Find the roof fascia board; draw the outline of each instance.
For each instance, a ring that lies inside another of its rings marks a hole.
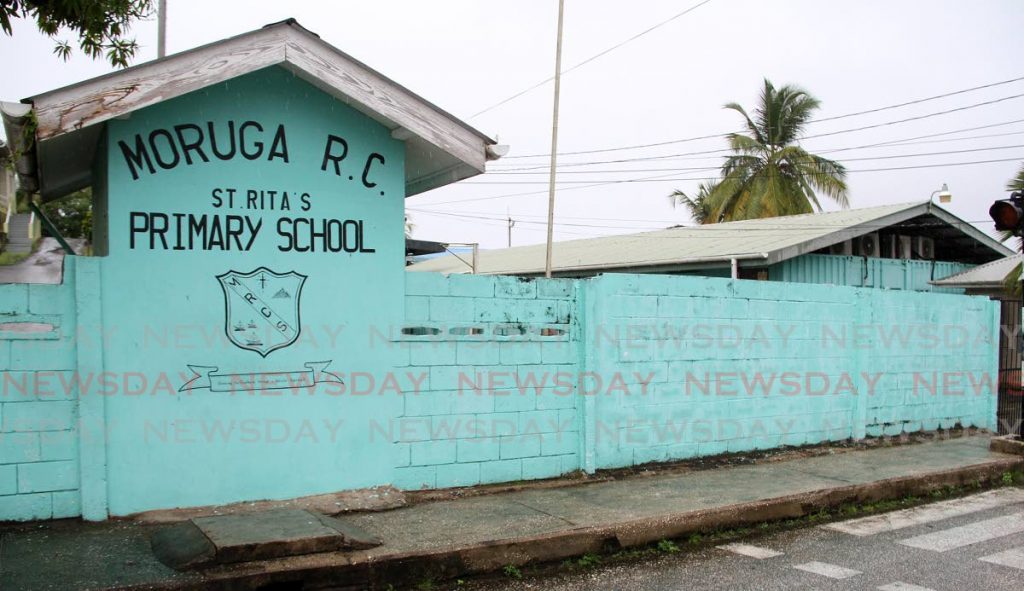
[[[484,172],[487,146],[495,141],[472,130],[428,102],[299,27],[288,27],[284,32],[287,38],[285,62],[301,77],[331,95],[353,105],[363,112],[377,113],[391,123],[391,129],[404,128],[439,149],[451,155],[480,172]]]
[[[268,27],[169,57],[36,96],[28,99],[34,106],[37,122],[37,139],[41,141],[91,125],[97,124],[250,72],[282,63],[286,58],[284,30]]]

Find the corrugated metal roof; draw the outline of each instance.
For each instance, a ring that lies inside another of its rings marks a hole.
[[[746,260],[755,259],[764,264],[771,264],[810,252],[926,214],[930,214],[993,250],[993,256],[1007,256],[1011,251],[984,233],[931,202],[916,202],[866,208],[676,228],[633,234],[557,242],[553,248],[553,270],[561,274],[596,272],[604,270],[658,268],[662,270],[690,267],[735,259]],[[479,257],[478,274],[538,274],[544,272],[545,244],[498,250],[482,251]],[[449,273],[468,273],[471,269],[462,261],[450,255],[410,266],[406,270]]]
[[[1005,279],[1015,267],[1021,264],[1021,255],[1017,254],[978,266],[966,271],[930,282],[934,285],[945,287],[1001,287]]]

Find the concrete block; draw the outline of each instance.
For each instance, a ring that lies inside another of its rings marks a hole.
[[[529,341],[498,342],[500,364],[506,365],[540,364],[542,361],[542,356],[541,343]]]
[[[0,521],[24,521],[50,519],[52,515],[52,495],[48,493],[13,495],[0,497]]]
[[[79,479],[77,462],[71,461],[55,461],[24,464],[18,464],[18,481],[19,493],[30,493],[77,489]]]
[[[0,496],[5,495],[17,494],[17,466],[12,464],[13,465],[0,465]]]
[[[470,322],[474,320],[472,304],[473,300],[444,296],[436,296],[430,297],[429,304],[429,316],[431,321],[438,322],[455,322],[459,321]]]
[[[74,345],[64,338],[60,340],[18,340],[10,342],[10,370],[43,370],[72,371],[76,369],[76,353]]]
[[[539,279],[535,281],[538,298],[565,299],[569,299],[573,298],[575,281],[568,279]]]
[[[581,467],[578,454],[574,453],[561,456],[559,456],[561,461],[561,466],[560,470],[563,475],[581,469]]]
[[[0,340],[0,370],[6,375],[11,366],[11,359],[10,354],[11,346],[11,341],[5,340]]]
[[[544,434],[540,437],[541,441],[540,451],[541,455],[548,456],[560,455],[578,452],[580,443],[578,432],[564,432],[562,433],[554,433]]]
[[[527,393],[512,392],[501,395],[494,395],[494,408],[495,412],[502,413],[527,411],[536,409],[539,395],[532,393]]]
[[[459,392],[453,393],[452,408],[452,413],[489,414],[494,412],[494,402],[495,398],[488,393],[484,393],[466,392]]]
[[[80,386],[84,385],[88,388],[87,379],[80,379],[76,377],[74,372],[68,371],[6,371],[0,378],[0,402],[72,400],[77,397]]]
[[[395,469],[395,479],[394,484],[397,488],[407,490],[415,490],[436,488],[436,466],[423,466],[421,467],[403,467]]]
[[[432,342],[426,342],[410,343],[409,352],[409,363],[413,366],[448,366],[456,364],[456,343],[449,341],[436,341]]]
[[[574,408],[580,397],[573,393],[564,393],[560,390],[547,389],[540,392],[535,398],[535,408],[538,410],[557,410]]]
[[[536,280],[530,278],[511,276],[494,276],[495,297],[502,298],[533,299],[537,297],[537,291]]]
[[[444,275],[437,273],[417,272],[405,273],[406,293],[407,296],[412,295],[435,296],[448,294],[448,280]]]
[[[497,365],[499,362],[499,347],[497,342],[486,340],[481,340],[477,341],[459,342],[456,345],[456,361],[458,365]]]
[[[73,295],[73,288],[63,285],[31,284],[29,288],[29,298],[28,309],[30,313],[35,314],[59,315],[68,312]]]
[[[392,446],[392,465],[395,467],[405,467],[411,465],[410,443],[394,443]]]
[[[541,359],[544,364],[571,364],[577,362],[579,344],[571,341],[560,341],[556,342],[541,342]]]
[[[518,459],[511,459],[482,463],[480,466],[480,479],[482,484],[493,483],[517,481],[522,479],[522,461]]]
[[[39,461],[41,457],[40,444],[40,437],[38,433],[0,433],[0,464],[8,464]]]
[[[448,278],[449,294],[453,296],[464,297],[481,297],[486,298],[493,297],[495,292],[494,283],[494,279],[490,277],[474,275],[450,275]]]
[[[500,437],[500,460],[541,456],[541,434],[525,434],[508,437]]]
[[[460,463],[454,464],[438,466],[436,473],[436,486],[439,488],[473,486],[480,483],[480,463],[472,463],[464,464]]]
[[[412,442],[410,445],[411,457],[411,466],[417,466],[448,464],[456,462],[456,440],[437,440],[433,441]]]
[[[78,458],[78,433],[74,430],[63,431],[45,432],[40,433],[41,458],[44,461],[73,460]]]
[[[468,462],[483,462],[497,460],[500,456],[500,449],[498,437],[485,437],[484,438],[468,439],[460,439],[457,443],[457,460],[459,463]]]
[[[28,312],[29,294],[29,284],[0,284],[0,316],[19,314],[24,314]]]
[[[559,410],[538,410],[518,413],[518,428],[520,433],[547,433],[556,432],[560,430],[574,430],[573,424],[568,424],[568,429],[560,429],[564,426],[559,423]]]
[[[405,320],[407,323],[412,322],[420,322],[429,320],[429,297],[423,296],[407,296],[405,299]]]
[[[52,493],[52,517],[56,519],[77,517],[81,515],[81,495],[79,491],[62,491]]]
[[[554,478],[562,474],[562,461],[560,457],[535,457],[522,459],[522,477],[527,480],[534,479]]]
[[[41,401],[29,402],[3,403],[2,419],[3,423],[0,431],[7,432],[59,431],[71,429],[74,423],[75,401]]]
[[[403,413],[405,417],[424,417],[450,414],[453,410],[453,405],[454,397],[452,392],[448,391],[424,391],[417,394],[404,396],[404,409]]]

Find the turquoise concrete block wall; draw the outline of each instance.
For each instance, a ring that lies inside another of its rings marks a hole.
[[[996,304],[985,298],[886,290],[675,276],[605,275],[590,282],[585,298],[590,306],[586,322],[588,368],[609,381],[618,377],[625,385],[621,393],[594,397],[593,428],[596,469],[644,463],[875,435],[888,435],[960,425],[993,428],[999,319]]]
[[[396,364],[388,347],[372,345],[373,329],[398,323],[403,311],[403,269],[404,145],[384,126],[276,66],[148,107],[107,124],[103,181],[110,217],[96,235],[105,237],[101,269],[101,318],[108,335],[100,363],[116,380],[117,393],[107,397],[102,412],[108,426],[105,475],[109,514],[124,515],[151,509],[218,504],[257,499],[279,499],[387,484],[393,480],[391,443],[372,437],[373,422],[400,414],[401,397],[354,394],[364,375],[379,386]]]
[[[403,364],[398,370],[422,385],[416,392],[404,395],[404,407],[387,432],[395,450],[395,485],[405,489],[440,488],[552,477],[578,469],[580,440],[575,379],[579,371],[577,282],[563,279],[549,280],[411,273],[406,275],[405,334],[393,334],[393,346],[401,353]]]
[[[69,259],[65,266],[63,285],[0,284],[0,406],[0,521],[74,517],[80,514],[78,445],[80,432],[77,410],[78,378],[76,371],[76,331],[74,274],[76,261]]]

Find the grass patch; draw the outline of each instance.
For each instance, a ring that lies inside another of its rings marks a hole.
[[[0,252],[0,266],[7,266],[19,263],[29,257],[29,253],[20,253]]]

